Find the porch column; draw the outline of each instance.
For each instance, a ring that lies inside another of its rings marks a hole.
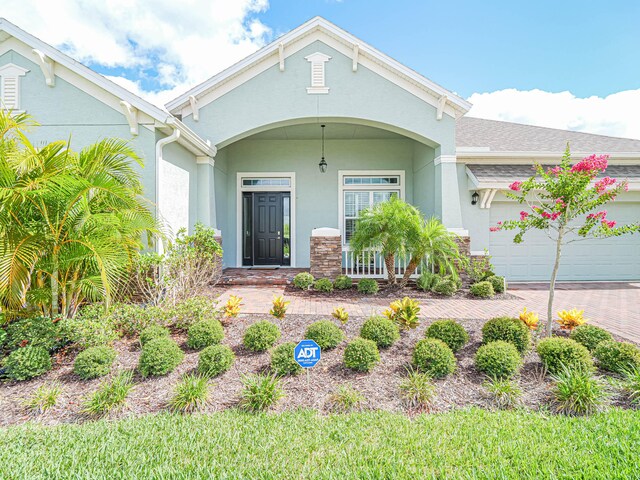
[[[441,155],[436,157],[434,161],[436,181],[436,210],[440,212],[441,221],[448,229],[460,235],[468,235],[463,226],[462,219],[462,214],[460,202],[460,190],[458,178],[456,159],[456,155]]]
[[[216,227],[215,183],[214,170],[215,161],[212,157],[206,156],[197,156],[197,184],[198,188],[197,203],[197,220],[206,226],[211,227]]]
[[[310,241],[310,273],[316,278],[328,278],[334,281],[337,276],[342,275],[342,242],[340,233],[338,229],[324,227],[313,229]]]

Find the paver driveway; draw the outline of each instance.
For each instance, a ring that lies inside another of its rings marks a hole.
[[[587,284],[580,284],[573,288],[566,286],[556,292],[554,310],[577,308],[585,310],[585,316],[593,323],[640,344],[640,284],[595,284],[591,286]],[[505,315],[514,315],[524,307],[539,313],[542,321],[546,318],[547,291],[539,286],[527,286],[521,285],[509,291],[518,299],[500,300],[446,299],[431,299],[423,301],[421,316],[428,318],[484,319]],[[329,315],[335,306],[342,306],[353,316],[363,316],[382,312],[391,300],[380,298],[346,299],[332,299],[291,296],[286,298],[291,302],[287,313],[298,314]],[[225,301],[230,294],[241,296],[243,300],[242,313],[268,314],[273,296],[284,294],[284,286],[233,286],[225,289],[220,301]]]

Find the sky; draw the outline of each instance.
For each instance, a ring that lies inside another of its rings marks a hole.
[[[435,82],[469,100],[474,106],[467,115],[640,139],[640,0],[539,0],[533,1],[459,0],[211,0],[1,0],[0,15],[157,105],[163,104],[318,14]]]

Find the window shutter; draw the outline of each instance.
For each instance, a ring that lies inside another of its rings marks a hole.
[[[18,78],[14,76],[15,77],[7,77],[2,77],[2,94],[3,108],[9,110],[19,109],[18,82]]]
[[[324,62],[313,62],[312,65],[312,87],[324,87]]]

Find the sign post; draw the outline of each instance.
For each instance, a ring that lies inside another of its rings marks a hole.
[[[300,366],[306,370],[307,376],[307,387],[309,388],[310,379],[309,378],[309,369],[315,366],[321,360],[321,348],[315,341],[306,339],[298,343],[294,350],[294,359]]]

